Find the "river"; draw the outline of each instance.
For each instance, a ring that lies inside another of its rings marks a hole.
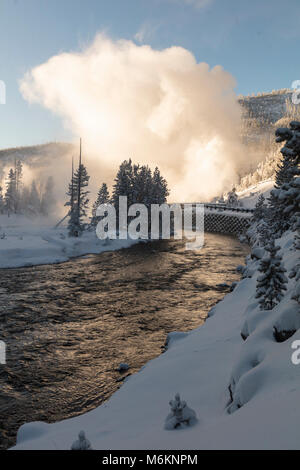
[[[232,237],[206,233],[204,249],[197,251],[185,251],[185,241],[175,240],[138,244],[128,249],[83,257],[61,264],[4,270],[0,270],[0,339],[7,343],[7,364],[0,366],[0,448],[4,449],[14,445],[18,428],[25,422],[34,421],[54,422],[86,412],[98,406],[116,391],[128,373],[122,375],[116,370],[122,361],[131,365],[129,373],[135,373],[149,360],[161,354],[168,333],[174,331],[188,331],[203,324],[211,307],[219,301],[229,289],[224,283],[230,284],[239,279],[235,269],[237,265],[242,263],[249,249]]]

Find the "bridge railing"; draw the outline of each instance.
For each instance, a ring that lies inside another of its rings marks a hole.
[[[226,211],[242,213],[254,213],[254,209],[249,209],[241,207],[234,207],[228,206],[225,204],[219,204],[194,202],[195,203],[189,203],[194,206],[197,204],[203,204],[205,209],[215,210],[220,211]],[[184,206],[183,203],[182,206]]]
[[[206,203],[205,202],[204,207],[208,209],[213,209],[221,211],[228,211],[244,213],[253,213],[254,211],[254,209],[249,209],[241,207],[234,207],[228,206],[224,204],[214,204]]]

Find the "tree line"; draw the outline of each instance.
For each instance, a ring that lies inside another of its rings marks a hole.
[[[15,160],[14,167],[9,170],[5,183],[5,188],[0,186],[0,214],[6,214],[9,216],[13,214],[36,215],[48,216],[51,212],[55,204],[54,189],[54,182],[51,176],[46,180],[46,183],[39,183],[38,185],[34,179],[29,186],[24,184],[23,179],[23,165],[21,160]]]
[[[95,229],[100,219],[96,213],[99,206],[103,204],[112,204],[118,212],[119,196],[127,196],[128,207],[133,204],[137,203],[146,205],[147,208],[152,204],[162,204],[166,202],[169,194],[168,186],[167,182],[161,174],[157,166],[153,172],[148,165],[144,165],[134,164],[131,159],[122,162],[115,177],[111,196],[106,183],[103,183],[99,188],[96,199],[92,206],[92,214],[89,222],[87,222],[88,209],[90,204],[88,187],[90,177],[85,166],[82,163],[80,153],[79,167],[74,171],[72,170],[72,177],[67,192],[68,200],[65,205],[69,208],[68,217],[68,232],[70,237],[79,237],[84,230]]]
[[[282,258],[279,253],[280,247],[275,245],[275,240],[289,232],[293,233],[294,243],[291,249],[295,251],[295,264],[288,277],[296,279],[294,299],[300,302],[300,264],[299,260],[300,238],[300,121],[291,121],[289,128],[280,128],[276,130],[276,143],[285,143],[281,150],[282,158],[280,163],[277,167],[275,185],[267,201],[262,194],[259,198],[254,211],[255,234],[257,234],[257,244],[266,250],[266,254],[260,262],[260,275],[257,281],[257,296],[262,310],[272,310],[282,299],[288,280],[285,274],[286,270],[282,262]]]

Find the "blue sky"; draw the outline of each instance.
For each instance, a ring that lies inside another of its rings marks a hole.
[[[193,53],[199,62],[204,61],[211,66],[220,64],[237,79],[237,93],[249,93],[289,87],[293,80],[300,79],[299,61],[300,25],[300,0],[184,0],[0,0],[0,77],[7,85],[7,105],[0,105],[0,148],[34,144],[57,140],[71,140],[71,135],[63,126],[60,119],[37,105],[30,105],[24,101],[19,91],[18,82],[28,70],[62,51],[75,51],[92,41],[97,32],[105,31],[112,39],[126,38],[160,49],[174,45],[185,47]]]

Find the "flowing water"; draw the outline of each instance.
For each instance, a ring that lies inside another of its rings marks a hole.
[[[0,448],[7,448],[15,443],[17,429],[25,422],[34,421],[53,422],[86,412],[100,405],[120,386],[126,374],[121,374],[116,370],[121,361],[131,364],[130,373],[135,373],[148,361],[161,353],[168,333],[174,331],[187,331],[199,326],[204,322],[210,308],[222,298],[229,288],[221,284],[239,280],[234,268],[243,261],[249,249],[231,237],[206,234],[205,247],[200,251],[186,251],[184,241],[161,241],[136,245],[128,249],[75,259],[62,264],[5,270],[0,270],[0,339],[7,343],[7,364],[0,366]]]

